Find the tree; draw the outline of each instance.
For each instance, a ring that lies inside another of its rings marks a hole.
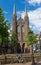
[[[6,21],[2,10],[0,7],[0,43],[1,47],[4,46],[5,43],[9,40],[9,36],[8,29],[10,29],[9,25],[10,27],[9,22],[7,19]]]
[[[0,7],[0,52],[1,54],[1,50],[2,42],[2,31],[3,25],[4,17],[2,9]]]
[[[9,41],[9,34],[8,30],[10,29],[10,25],[8,20],[5,20],[4,24],[3,35],[3,39],[4,37],[3,41],[3,45],[6,45],[5,46],[5,50],[7,54],[8,45]],[[4,44],[4,43],[5,43],[6,44]]]
[[[27,44],[28,46],[31,45],[31,49],[32,61],[32,65],[34,65],[35,61],[34,60],[34,55],[33,48],[33,44],[37,42],[36,36],[32,30],[29,30],[27,36]]]
[[[1,37],[2,33],[2,27],[3,25],[2,24],[4,20],[3,12],[1,8],[0,9],[0,40],[2,40],[2,35]],[[0,43],[1,45],[1,41]]]
[[[18,41],[16,33],[13,31],[12,34],[11,39],[11,43],[13,47],[12,47],[14,51],[15,54],[16,52],[16,46],[18,43]]]
[[[4,21],[4,17],[2,9],[0,7],[0,24]]]

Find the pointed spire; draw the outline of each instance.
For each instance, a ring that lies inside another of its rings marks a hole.
[[[25,4],[25,15],[27,15],[27,11],[26,6]]]
[[[21,19],[21,15],[20,13],[20,17]]]
[[[13,14],[16,14],[16,5],[14,4]]]

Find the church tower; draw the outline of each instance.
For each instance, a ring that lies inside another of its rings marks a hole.
[[[16,34],[17,30],[16,31],[17,24],[16,13],[16,6],[14,5],[13,17],[12,28],[12,32],[13,30]]]
[[[17,20],[16,15],[16,6],[14,5],[13,18],[12,27],[12,31],[16,32],[18,40],[19,45],[20,44],[22,52],[24,52],[24,46],[26,48],[27,47],[26,43],[27,39],[27,35],[29,28],[29,20],[26,7],[25,5],[25,15],[23,20],[20,14],[20,16]]]
[[[24,19],[25,25],[24,23],[25,32],[23,36],[24,39],[25,37],[25,43],[24,41],[25,45],[25,48],[27,48],[27,44],[26,43],[27,39],[27,35],[29,28],[29,20],[26,7],[25,5],[25,14]]]
[[[26,27],[26,31],[28,32],[29,26],[29,20],[26,7],[25,5],[25,14],[24,19]]]

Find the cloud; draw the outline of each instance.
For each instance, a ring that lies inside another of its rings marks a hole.
[[[35,10],[27,12],[28,14],[30,26],[29,27],[33,29],[35,33],[37,30],[38,32],[41,31],[41,8],[38,8]],[[20,13],[19,11],[19,14],[21,14],[21,16],[24,20],[25,12],[23,11]]]
[[[8,14],[8,12],[7,11],[3,11],[4,14]]]
[[[23,19],[25,15],[25,12],[23,11],[17,11],[17,19],[19,19],[20,15]]]
[[[18,18],[21,16],[24,20],[25,12],[24,11],[18,11],[17,14]]]
[[[38,4],[38,5],[41,4],[41,0],[25,0],[27,1],[31,4],[33,5]]]
[[[33,11],[28,12],[29,18],[30,23],[35,26],[35,27],[39,32],[41,28],[41,8],[39,8]]]

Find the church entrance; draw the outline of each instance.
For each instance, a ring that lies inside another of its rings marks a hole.
[[[16,46],[16,52],[19,53],[24,53],[24,51],[25,43],[23,43],[21,47],[20,43],[19,42]]]
[[[24,53],[25,42],[24,44],[23,42],[22,49],[22,53]]]
[[[19,42],[16,46],[16,53],[21,53],[21,47]]]

